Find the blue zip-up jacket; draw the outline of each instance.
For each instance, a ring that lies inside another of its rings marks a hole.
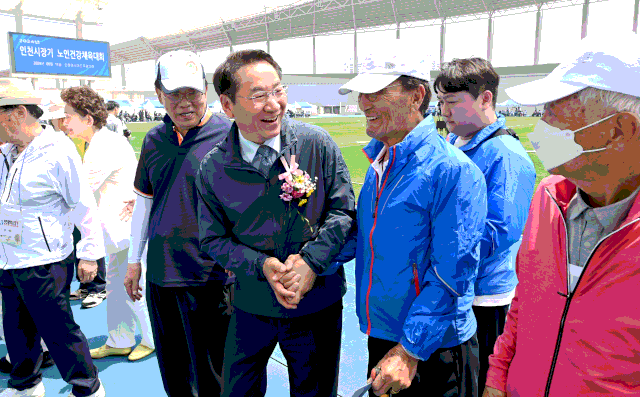
[[[377,187],[377,175],[371,166],[368,170],[359,198],[357,215],[358,223],[356,258],[356,301],[361,330],[372,337],[400,342],[410,354],[422,360],[427,360],[436,349],[457,346],[471,338],[476,331],[477,325],[471,309],[474,296],[474,284],[480,259],[479,244],[484,228],[487,210],[486,183],[481,171],[464,153],[446,142],[437,132],[433,118],[429,115],[400,142],[389,149],[389,162],[384,172],[381,187]],[[370,161],[376,158],[384,146],[380,141],[373,140],[363,149]]]
[[[499,129],[505,127],[505,117],[499,116],[498,120],[477,133],[470,142],[460,148],[481,170],[486,180],[488,193],[488,211],[487,220],[481,242],[481,261],[475,287],[476,296],[503,294],[514,290],[518,282],[515,270],[515,260],[531,202],[536,178],[535,168],[530,158],[519,141],[508,135],[487,139]],[[457,138],[455,134],[448,134],[447,141],[454,145]]]

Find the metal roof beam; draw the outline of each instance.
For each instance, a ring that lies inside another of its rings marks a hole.
[[[395,0],[390,0],[390,1],[392,8],[394,19],[396,25],[399,29],[399,23],[397,17],[397,13],[395,4]]]
[[[161,55],[159,51],[150,43],[148,39],[143,36],[141,36],[140,39],[143,44],[153,53],[155,58],[159,58],[160,54]]]
[[[231,48],[233,45],[230,34],[229,33],[227,29],[228,26],[229,28],[229,30],[235,30],[235,28],[232,21],[230,25],[225,23],[223,19],[221,17],[222,25],[222,29],[228,42],[228,44]]]
[[[182,34],[181,36],[187,44],[192,51],[192,52],[196,53],[197,51],[198,53],[197,48],[189,39],[186,33],[182,29]]]
[[[47,20],[59,22],[63,22],[71,24],[76,24],[76,19],[70,20],[72,19],[58,18],[29,14],[22,14],[23,18]],[[12,10],[0,10],[0,14],[10,15],[12,16],[16,16],[16,9]],[[102,26],[102,23],[86,21],[82,20],[83,25],[89,25]]]

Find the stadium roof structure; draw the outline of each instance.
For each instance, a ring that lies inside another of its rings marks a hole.
[[[394,25],[399,29],[421,21],[438,21],[458,22],[460,18],[472,15],[483,15],[500,16],[516,9],[529,8],[526,12],[538,10],[543,6],[553,8],[583,4],[586,0],[372,0],[314,0],[281,7],[260,13],[191,30],[178,32],[155,38],[140,37],[136,39],[111,46],[111,61],[114,65],[131,63],[156,59],[164,53],[180,49],[198,52],[244,44],[335,33],[339,32],[377,28]],[[603,0],[591,0],[592,3]]]

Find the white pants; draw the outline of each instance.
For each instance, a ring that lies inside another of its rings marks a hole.
[[[115,254],[110,254],[108,258],[106,292],[107,290],[107,325],[109,332],[109,337],[106,343],[109,347],[120,348],[127,348],[135,346],[135,334],[138,323],[142,337],[141,344],[151,348],[155,348],[145,294],[146,270],[146,257],[147,253],[146,247],[142,257],[142,276],[139,284],[143,287],[142,298],[134,303],[128,295],[124,286],[124,281],[128,265],[128,248]]]
[[[4,340],[6,340],[5,339],[2,314],[2,303],[1,292],[0,295],[0,338]],[[48,349],[44,342],[42,338],[40,340],[43,351],[48,351]],[[9,356],[7,352],[6,358],[9,360]]]

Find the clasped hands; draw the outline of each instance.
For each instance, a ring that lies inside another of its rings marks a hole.
[[[313,271],[299,254],[289,255],[284,264],[274,257],[267,258],[264,262],[263,267],[263,272],[273,291],[278,302],[284,307],[288,309],[296,309],[301,300],[308,291],[312,288],[315,281],[316,275]]]

